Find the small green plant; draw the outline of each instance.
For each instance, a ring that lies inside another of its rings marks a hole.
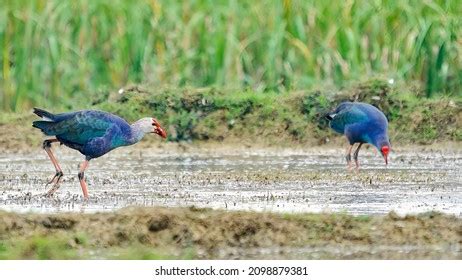
[[[391,86],[384,80],[374,80],[363,83],[355,84],[338,92],[320,90],[285,93],[270,92],[266,93],[253,92],[219,91],[213,88],[203,89],[166,89],[142,92],[129,92],[121,96],[116,93],[109,97],[110,101],[94,104],[98,108],[116,113],[130,120],[135,120],[147,115],[155,116],[169,130],[169,141],[215,140],[221,141],[230,136],[247,137],[248,139],[261,140],[267,139],[271,143],[290,141],[303,142],[314,139],[322,143],[329,137],[336,135],[329,129],[325,114],[343,101],[352,100],[367,102],[379,107],[386,115],[390,123],[390,133],[393,140],[416,141],[420,143],[430,143],[438,139],[457,140],[460,134],[460,98],[426,98],[418,96],[418,92],[405,86]]]
[[[37,235],[26,239],[20,239],[13,242],[8,242],[0,244],[0,259],[38,259],[42,260],[53,259],[74,259],[78,257],[77,251],[74,245],[74,240],[71,239],[64,236],[56,236],[50,237]]]

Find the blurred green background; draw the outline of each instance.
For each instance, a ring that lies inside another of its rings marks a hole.
[[[4,111],[23,111],[35,106],[70,108],[90,104],[91,97],[102,91],[113,91],[130,84],[143,84],[152,87],[200,87],[209,86],[259,92],[285,92],[325,85],[340,87],[351,81],[378,76],[405,82],[418,82],[427,97],[447,95],[460,96],[462,75],[462,0],[397,1],[379,0],[338,1],[334,4],[329,1],[300,0],[226,1],[199,0],[193,1],[145,0],[140,1],[104,0],[48,1],[0,0],[0,108]]]

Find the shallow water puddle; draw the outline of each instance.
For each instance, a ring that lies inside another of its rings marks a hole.
[[[89,212],[113,210],[128,206],[189,206],[241,210],[291,212],[344,212],[354,214],[383,214],[393,210],[401,214],[434,211],[462,215],[462,152],[401,152],[390,159],[391,163],[386,169],[381,158],[366,150],[360,157],[362,169],[358,174],[346,170],[341,150],[320,149],[311,151],[235,150],[216,152],[210,151],[163,154],[159,152],[130,149],[117,150],[99,159],[92,160],[86,174],[91,201],[83,204],[80,186],[76,176],[78,163],[84,158],[79,154],[62,148],[57,148],[57,155],[65,176],[60,188],[53,198],[46,198],[41,195],[50,187],[45,187],[46,181],[52,177],[54,170],[51,163],[43,151],[27,154],[4,154],[0,156],[0,210],[46,212],[75,211]]]

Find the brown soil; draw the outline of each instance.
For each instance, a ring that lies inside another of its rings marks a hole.
[[[248,249],[277,247],[286,248],[313,246],[347,246],[356,245],[379,246],[428,246],[435,245],[460,247],[462,243],[462,219],[452,216],[435,213],[401,217],[393,213],[383,216],[351,216],[343,214],[310,214],[288,215],[270,213],[234,212],[192,208],[128,208],[116,212],[88,214],[65,213],[61,214],[23,214],[0,212],[0,241],[13,241],[20,236],[25,239],[40,236],[51,238],[64,235],[69,236],[84,234],[88,240],[84,246],[95,250],[114,247],[143,246],[150,248],[167,248],[171,252],[178,252],[190,248],[202,253],[196,257],[216,258],[224,251],[231,249]],[[79,242],[73,241],[73,246],[80,247]]]

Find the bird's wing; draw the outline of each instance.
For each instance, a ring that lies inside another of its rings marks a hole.
[[[345,127],[348,125],[361,122],[367,121],[368,117],[366,113],[356,106],[346,106],[345,108],[331,115],[331,120],[330,125],[332,129],[339,133],[344,133]]]
[[[47,131],[57,136],[58,138],[67,142],[83,145],[95,138],[104,136],[115,124],[101,112],[91,111],[82,111],[76,113],[76,114],[59,122],[54,123],[52,127]]]

